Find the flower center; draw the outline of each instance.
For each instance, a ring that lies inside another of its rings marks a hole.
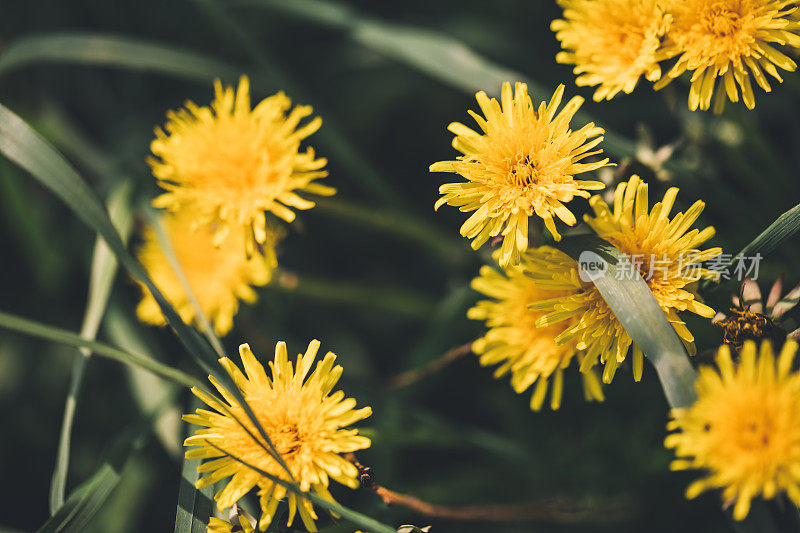
[[[302,445],[302,441],[298,427],[296,423],[286,423],[273,429],[268,434],[273,444],[280,455],[285,458],[290,457],[301,449]]]
[[[726,37],[736,34],[741,28],[741,14],[727,2],[722,3],[718,3],[706,9],[703,18],[703,26],[706,31],[720,37]]]
[[[524,187],[535,183],[539,179],[538,172],[534,164],[529,155],[518,155],[510,160],[508,175],[509,181],[514,185]]]

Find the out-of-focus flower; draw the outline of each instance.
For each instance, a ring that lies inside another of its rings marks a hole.
[[[598,86],[593,97],[595,101],[611,99],[620,92],[631,93],[642,75],[650,81],[656,81],[662,76],[658,61],[661,38],[667,28],[669,19],[657,0],[559,0],[565,18],[552,21],[551,27],[564,50],[556,55],[557,62],[575,65],[573,72],[577,75],[576,84],[580,86]]]
[[[152,156],[149,162],[160,186],[167,191],[154,200],[153,205],[175,211],[191,208],[196,218],[195,226],[212,225],[215,231],[215,244],[219,245],[231,231],[246,234],[249,253],[253,243],[262,244],[269,239],[265,212],[270,212],[288,222],[294,221],[295,213],[289,208],[308,209],[315,205],[297,193],[332,195],[336,190],[314,181],[327,175],[325,158],[316,158],[312,147],[300,152],[301,141],[316,131],[321,126],[321,119],[316,118],[300,127],[299,122],[313,112],[310,106],[291,107],[290,99],[282,92],[267,98],[251,109],[249,79],[243,75],[235,92],[233,87],[223,87],[219,79],[215,83],[215,98],[210,107],[199,107],[192,102],[187,102],[184,109],[168,113],[164,129],[156,128],[156,138],[151,144]]]
[[[800,374],[791,371],[797,344],[793,341],[786,342],[777,360],[769,342],[761,343],[759,355],[755,342],[749,340],[744,343],[738,364],[733,363],[728,345],[721,346],[717,358],[718,370],[709,366],[701,368],[697,383],[698,401],[689,408],[674,409],[667,429],[675,431],[666,438],[665,447],[674,448],[676,457],[672,464],[672,470],[700,469],[708,472],[708,476],[695,481],[687,488],[686,496],[691,499],[708,489],[722,489],[722,497],[727,505],[734,504],[733,517],[738,520],[745,518],[749,511],[752,499],[759,496],[769,499],[784,492],[795,505],[800,506]]]
[[[530,310],[529,306],[536,302],[568,295],[570,291],[554,291],[541,289],[523,270],[534,251],[523,253],[521,265],[509,267],[502,273],[489,266],[481,267],[480,276],[472,280],[472,288],[492,299],[480,301],[467,312],[469,318],[485,321],[489,329],[485,335],[473,343],[473,351],[480,356],[480,363],[485,366],[500,364],[494,372],[495,379],[511,373],[511,385],[518,394],[535,385],[530,404],[532,409],[539,410],[544,402],[549,382],[552,381],[551,408],[556,409],[560,406],[563,388],[563,373],[577,353],[576,339],[558,345],[555,340],[574,320],[539,328],[536,323],[543,313]],[[600,383],[595,371],[591,369],[583,374],[585,397],[589,400],[604,400]]]
[[[246,239],[243,231],[232,234],[215,246],[214,241],[214,228],[207,226],[194,229],[194,214],[189,209],[173,214],[167,214],[160,219],[166,237],[188,285],[204,315],[212,322],[217,335],[225,335],[231,329],[240,301],[251,303],[258,298],[252,286],[262,286],[268,283],[277,264],[275,248],[282,232],[272,224],[265,227],[264,239],[259,252],[249,256],[245,253]],[[152,280],[173,306],[185,322],[200,326],[195,307],[161,242],[156,228],[149,226],[144,229],[144,241],[137,254]],[[167,322],[151,293],[142,285],[143,297],[137,308],[137,316],[144,322],[156,325],[163,325]]]

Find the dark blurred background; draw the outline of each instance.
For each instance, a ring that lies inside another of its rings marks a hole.
[[[2,71],[3,54],[30,36],[74,32],[131,38],[210,57],[224,65],[223,80],[234,84],[239,73],[249,73],[256,98],[284,89],[295,102],[312,105],[325,123],[309,143],[330,160],[328,183],[338,188],[337,202],[300,213],[279,252],[280,267],[301,281],[293,292],[279,283],[260,291],[259,303],[242,309],[224,343],[229,352],[248,341],[257,354],[269,357],[277,340],[285,339],[296,354],[314,337],[337,354],[345,369],[341,387],[375,412],[362,426],[375,442],[359,458],[384,486],[441,504],[525,503],[542,510],[542,519],[526,524],[462,523],[424,518],[402,508],[387,508],[371,492],[332,489],[339,502],[391,524],[434,525],[432,532],[547,532],[730,531],[715,493],[687,503],[682,493],[695,474],[669,473],[670,454],[663,447],[668,408],[654,372],[647,366],[642,384],[633,384],[629,367],[619,372],[603,404],[585,404],[576,372],[569,372],[560,411],[530,412],[529,393],[516,396],[506,380],[496,381],[472,354],[408,387],[393,392],[385,386],[390,376],[426,363],[481,334],[482,328],[464,315],[478,297],[467,286],[489,252],[473,253],[457,233],[464,216],[448,206],[433,214],[438,186],[451,178],[427,173],[428,164],[454,156],[446,126],[453,120],[468,122],[476,88],[496,92],[500,86],[447,81],[454,68],[434,58],[426,67],[402,57],[432,35],[458,40],[496,67],[521,73],[547,90],[533,101],[548,99],[559,82],[588,99],[583,111],[628,141],[611,159],[621,163],[648,131],[655,147],[680,141],[665,174],[634,161],[617,169],[617,180],[635,171],[651,183],[651,199],[671,185],[681,186],[681,208],[700,198],[708,204],[702,221],[718,228],[713,243],[733,254],[798,201],[798,76],[791,72],[770,94],[758,93],[755,113],[731,105],[721,117],[686,111],[686,84],[675,83],[658,94],[645,82],[632,94],[599,104],[591,102],[591,91],[576,88],[570,68],[555,63],[558,44],[548,26],[561,13],[554,1],[465,0],[327,3],[199,0],[174,2],[28,1],[0,0],[0,100],[56,145],[104,198],[123,178],[134,181],[137,201],[146,201],[158,193],[145,161],[154,127],[188,98],[204,106],[212,99],[211,78],[61,61],[33,61]],[[78,332],[84,311],[94,235],[60,201],[5,158],[0,161],[0,309]],[[0,529],[35,531],[48,517],[48,492],[74,349],[0,331],[0,402],[4,415],[0,442]],[[126,465],[119,485],[86,530],[107,532],[172,531],[181,469],[174,426],[167,423]],[[130,374],[125,366],[97,358],[90,361],[75,423],[68,490],[91,475],[121,430],[144,418],[141,399],[163,386]],[[134,313],[139,291],[127,275],[120,272],[109,305],[114,323],[102,326],[98,338],[116,344],[127,335],[154,356],[197,374],[198,370],[169,331],[137,324]],[[783,271],[789,284],[798,283],[799,254],[796,239],[761,263],[762,288]],[[721,332],[707,322],[686,317],[702,351],[720,344]],[[553,499],[585,508],[583,515],[554,514]],[[711,293],[710,305],[725,310],[732,284]],[[325,531],[353,531],[350,526],[322,518]],[[177,406],[187,410],[187,394],[180,392]],[[584,212],[588,205],[579,199],[571,205]],[[392,50],[381,40],[399,37]]]

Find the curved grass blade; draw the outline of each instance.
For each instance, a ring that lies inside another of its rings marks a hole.
[[[37,533],[68,533],[84,531],[87,525],[101,507],[120,480],[123,469],[132,455],[143,447],[146,439],[146,428],[137,428],[122,432],[113,446],[108,457],[94,475],[76,488],[52,517],[39,529]]]
[[[170,46],[111,35],[83,33],[29,35],[12,42],[4,48],[3,53],[0,57],[0,76],[16,69],[32,64],[69,62],[97,66],[123,66],[128,69],[165,73],[174,76],[206,81],[216,76],[233,78],[240,73],[224,63],[197,53],[180,50]]]
[[[218,368],[216,352],[197,331],[185,324],[172,306],[152,281],[143,267],[128,251],[96,194],[61,155],[18,116],[0,104],[0,152],[24,169],[53,192],[87,225],[104,239],[121,264],[150,291],[180,342],[201,368],[208,374],[215,377],[239,401],[247,416],[254,425],[266,445],[267,451],[294,481],[292,474],[282,457],[277,451],[266,432],[231,377]]]
[[[295,484],[286,481],[260,469],[219,447],[210,442],[206,441],[210,446],[263,476],[282,486],[295,494],[304,498],[334,514],[338,515],[371,533],[396,533],[395,529],[379,522],[367,516],[325,499],[312,492],[307,492],[303,491]]]
[[[498,97],[503,81],[519,81],[526,82],[531,93],[539,98],[548,99],[552,91],[519,73],[488,60],[457,39],[445,34],[429,29],[386,22],[360,14],[357,10],[346,5],[324,0],[294,0],[287,2],[280,0],[237,0],[238,3],[261,7],[283,12],[301,19],[344,32],[355,42],[402,63],[406,64],[454,88],[473,94],[480,89]],[[632,141],[606,128],[604,149],[618,158],[635,155],[635,145]],[[579,122],[592,122],[591,117],[579,111],[574,118]]]
[[[115,345],[128,352],[141,354],[156,360],[163,360],[163,357],[156,357],[153,352],[152,344],[143,335],[142,331],[134,322],[119,306],[111,305],[106,313],[104,321],[104,331]],[[126,366],[128,379],[134,399],[138,404],[143,415],[148,416],[154,412],[157,407],[178,393],[178,387],[134,366]],[[180,458],[181,444],[180,430],[181,426],[181,412],[174,403],[164,408],[154,423],[154,432],[168,454],[176,459]]]
[[[735,265],[740,258],[766,255],[800,231],[800,203],[794,207],[785,212],[752,241],[747,245],[725,265],[718,268],[719,271],[724,271],[729,269]],[[703,284],[704,289],[714,282],[710,280],[706,280]]]
[[[202,464],[202,459],[189,459],[184,457],[182,472],[178,496],[175,527],[175,533],[206,533],[207,525],[213,509],[213,496],[214,486],[210,485],[198,490],[195,485],[199,478],[198,467]],[[191,412],[201,406],[201,402],[193,395]],[[187,428],[187,436],[191,436],[191,430]]]
[[[201,382],[194,377],[174,368],[147,357],[127,352],[103,343],[87,340],[69,331],[29,320],[2,312],[0,312],[0,327],[28,335],[41,338],[76,347],[87,349],[96,355],[141,368],[170,381],[188,387],[201,385]]]
[[[669,404],[672,408],[690,406],[696,399],[695,384],[696,372],[690,363],[682,342],[644,280],[625,255],[610,244],[596,236],[583,235],[566,238],[555,246],[580,263],[583,254],[592,253],[588,257],[602,261],[605,266],[590,272],[593,282],[623,327],[655,367]]]
[[[63,505],[69,462],[71,431],[77,404],[77,400],[82,384],[86,366],[91,353],[88,349],[81,348],[79,357],[74,358],[69,388],[64,410],[55,467],[51,483],[49,499],[51,515]],[[102,239],[98,237],[95,244],[92,261],[86,310],[80,336],[91,341],[95,338],[102,319],[117,270],[117,262],[115,257]],[[124,182],[110,195],[108,207],[110,218],[125,241],[130,232],[133,220],[130,202],[131,186],[130,182]]]
[[[653,295],[647,284],[625,255],[610,244],[595,235],[583,235],[565,238],[555,246],[580,263],[583,253],[591,252],[588,258],[593,261],[602,261],[604,266],[590,266],[585,262],[586,271],[595,285],[629,335],[655,367],[669,405],[674,408],[691,406],[697,399],[695,387],[696,372],[690,362],[683,344]],[[763,502],[754,502],[754,506],[746,520],[739,522],[731,521],[737,531],[752,533],[776,532],[775,524],[765,511]]]

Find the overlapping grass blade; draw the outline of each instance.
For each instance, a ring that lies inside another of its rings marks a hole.
[[[263,470],[262,470],[231,453],[207,441],[209,445],[254,471],[280,485],[299,496],[307,499],[314,504],[324,508],[330,512],[340,516],[346,520],[364,529],[369,533],[396,533],[395,529],[367,516],[325,499],[314,493],[302,491],[296,484],[290,483]]]
[[[39,529],[37,533],[68,533],[84,531],[87,525],[101,507],[120,480],[122,472],[129,458],[143,446],[145,441],[146,428],[139,428],[121,432],[108,457],[95,474],[76,488],[52,517]]]
[[[668,402],[672,408],[690,406],[696,400],[695,383],[696,373],[689,361],[687,353],[680,339],[644,280],[625,255],[610,244],[596,236],[581,235],[564,239],[556,246],[578,262],[582,253],[591,252],[591,257],[604,260],[605,271],[593,277],[593,282],[623,327],[655,367]]]
[[[758,254],[762,257],[769,253],[795,235],[800,229],[800,203],[781,215],[777,219],[752,241],[748,244],[725,265],[717,270],[722,271],[732,268],[736,265],[740,258],[750,258],[754,257]],[[713,281],[706,281],[703,285],[704,288],[708,287]]]
[[[84,339],[72,332],[26,319],[6,313],[0,311],[0,327],[21,333],[80,348],[84,348],[99,356],[141,368],[170,381],[186,387],[201,385],[201,382],[194,377],[179,370],[142,355],[127,352],[106,344],[95,341]]]
[[[233,78],[238,75],[239,71],[224,63],[203,55],[155,43],[112,35],[85,33],[55,33],[51,34],[32,35],[21,38],[7,45],[0,56],[0,76],[19,68],[33,64],[46,63],[76,63],[88,65],[124,67],[129,69],[156,72],[203,81],[207,81],[215,76]]]
[[[79,393],[81,388],[87,362],[92,352],[81,347],[79,357],[74,358],[69,389],[65,404],[56,461],[50,488],[50,510],[52,515],[64,502],[64,498],[69,461],[71,432]],[[92,261],[86,310],[80,336],[91,341],[95,338],[103,316],[117,269],[117,260],[103,240],[98,237],[95,244]],[[109,215],[124,241],[130,232],[133,219],[131,208],[130,197],[132,187],[130,182],[122,182],[110,196],[108,204]]]
[[[213,494],[214,486],[210,485],[198,490],[195,485],[199,478],[198,466],[202,463],[202,459],[189,459],[184,457],[178,499],[175,527],[175,533],[206,533],[206,528],[213,509]],[[192,411],[201,406],[199,401],[193,396],[192,401]]]
[[[527,83],[530,91],[536,98],[548,100],[553,91],[519,73],[488,60],[457,39],[443,33],[428,29],[386,22],[360,14],[357,10],[349,6],[326,0],[294,0],[287,2],[280,0],[237,0],[238,3],[268,8],[281,11],[299,18],[345,32],[353,41],[425,73],[434,78],[453,87],[472,94],[479,90],[498,95],[503,81],[521,81]],[[618,158],[635,155],[635,147],[633,142],[619,134],[606,129],[604,149]],[[574,119],[578,122],[591,122],[591,118],[580,111]]]
[[[143,335],[142,329],[117,305],[110,305],[104,320],[104,329],[110,340],[120,348],[128,352],[141,354],[155,360],[163,360],[153,349],[153,343],[148,341]],[[150,373],[128,364],[126,370],[133,396],[143,415],[150,416],[156,409],[178,393],[178,388],[175,384],[163,380]],[[163,408],[155,421],[153,430],[167,453],[176,458],[180,457],[181,449],[180,427],[181,429],[180,409],[173,403]]]

